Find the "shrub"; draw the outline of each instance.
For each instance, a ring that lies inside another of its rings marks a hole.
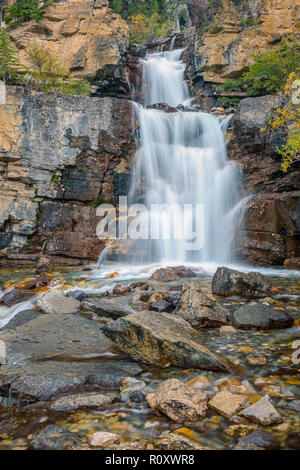
[[[50,51],[45,48],[40,47],[36,44],[33,44],[27,51],[27,58],[32,67],[27,74],[28,80],[28,84],[41,91],[46,92],[56,92],[66,94],[82,95],[89,96],[90,92],[90,83],[82,79],[76,79],[72,78],[69,72],[63,69],[59,62],[57,57],[51,54]]]
[[[250,65],[249,71],[244,76],[244,80],[248,87],[247,93],[251,96],[255,96],[265,94],[276,94],[282,90],[283,85],[287,80],[291,73],[299,71],[300,47],[300,42],[293,37],[290,36],[282,40],[279,46],[272,51],[262,54],[256,54],[253,56],[254,60],[254,64]]]
[[[165,37],[170,29],[172,28],[173,24],[170,20],[162,21],[160,15],[154,13],[150,18],[145,15],[139,14],[140,15],[130,16],[130,42],[135,43],[143,43],[151,40],[157,37]]]
[[[34,20],[38,21],[44,16],[46,7],[54,4],[54,0],[17,0],[17,2],[10,6],[6,11],[5,22],[8,24],[19,25],[27,21]]]
[[[300,85],[300,81],[295,73],[291,73],[284,87],[284,94],[288,100],[288,104],[283,109],[279,108],[276,112],[273,120],[269,122],[269,127],[274,131],[283,130],[287,136],[285,144],[280,148],[277,147],[277,152],[282,158],[282,171],[286,173],[289,169],[294,161],[300,154]]]
[[[10,41],[9,37],[6,31],[3,28],[0,32],[0,79],[6,82],[13,81],[13,82],[17,81],[21,79],[20,74],[20,69],[21,65],[17,57],[18,51],[13,48]]]

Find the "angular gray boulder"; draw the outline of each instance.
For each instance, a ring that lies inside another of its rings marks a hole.
[[[220,356],[212,352],[205,346],[200,343],[198,336],[188,323],[172,314],[144,311],[127,316],[114,322],[110,322],[106,325],[102,326],[103,333],[109,338],[123,351],[127,353],[135,360],[145,363],[160,366],[172,365],[218,371],[230,371],[230,363]]]
[[[228,324],[231,318],[231,313],[216,301],[213,296],[203,290],[200,283],[195,281],[189,281],[184,284],[181,298],[175,313],[189,323],[193,328],[210,327],[219,327]]]
[[[93,297],[86,299],[82,302],[83,307],[90,311],[97,314],[109,317],[113,319],[117,319],[130,314],[135,313],[135,311],[130,305],[131,295],[123,295],[125,296],[112,297],[108,298],[100,297]]]
[[[274,308],[258,303],[251,303],[244,305],[233,313],[233,318],[232,322],[235,327],[239,329],[248,330],[255,329],[260,330],[283,329],[291,327],[294,322],[292,318],[283,311],[274,309]]]
[[[261,274],[256,272],[244,273],[224,267],[221,267],[217,269],[212,281],[212,294],[225,297],[232,296],[239,296],[251,299],[268,297],[271,287],[269,280]]]
[[[38,302],[38,306],[44,313],[49,314],[72,314],[77,313],[80,309],[80,302],[74,298],[66,297],[61,291],[57,290],[52,290],[48,292],[41,297]]]

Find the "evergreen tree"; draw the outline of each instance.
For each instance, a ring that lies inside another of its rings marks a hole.
[[[4,28],[0,32],[0,80],[3,80],[5,82],[12,80],[12,81],[20,79],[20,69],[21,65],[17,57],[17,52],[12,46],[8,35]]]

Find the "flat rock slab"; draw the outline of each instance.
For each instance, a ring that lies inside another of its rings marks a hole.
[[[198,282],[189,281],[184,284],[181,298],[175,313],[185,320],[194,328],[199,328],[208,326],[211,327],[217,327],[228,324],[231,319],[231,313],[216,301],[212,295],[204,291],[200,283]]]
[[[136,360],[149,364],[161,366],[174,365],[188,368],[193,367],[206,370],[221,371],[230,371],[230,363],[220,356],[211,351],[198,340],[198,336],[188,323],[182,319],[170,314],[145,311],[133,314],[102,326],[102,330],[106,336],[110,338],[121,350],[127,353]]]
[[[106,316],[115,319],[129,315],[135,313],[135,311],[130,305],[131,295],[125,295],[123,296],[114,297],[108,298],[100,298],[94,297],[86,299],[82,302],[83,307],[90,311],[97,314]]]
[[[222,391],[214,396],[209,402],[209,407],[223,416],[229,419],[235,415],[244,408],[248,406],[252,402],[248,398],[238,395],[232,393],[228,391]]]
[[[12,397],[31,402],[52,400],[61,395],[72,393],[76,393],[84,389],[98,388],[106,390],[119,390],[122,379],[129,376],[135,376],[143,371],[136,363],[121,360],[117,362],[113,361],[97,363],[67,362],[58,362],[50,361],[38,363],[27,364],[23,366],[5,366],[1,369],[0,380],[0,390],[3,394],[9,392]]]
[[[16,315],[2,328],[1,327],[0,333],[1,333],[8,330],[13,330],[20,326],[25,324],[41,315],[44,315],[41,311],[32,309],[28,309],[30,310],[24,310],[20,312]]]
[[[212,281],[212,293],[221,296],[233,296],[238,295],[247,298],[264,298],[268,296],[270,291],[271,285],[268,279],[260,273],[254,272],[247,274],[224,267],[219,267],[215,274]]]
[[[80,440],[77,435],[62,427],[57,425],[48,425],[43,431],[36,435],[32,441],[31,440],[30,448],[34,450],[80,450],[81,447]]]
[[[104,395],[97,393],[79,393],[81,394],[70,395],[59,398],[52,403],[50,407],[52,411],[60,412],[75,411],[73,410],[92,408],[100,408],[113,402],[114,401],[114,397],[108,395]]]
[[[277,310],[271,307],[264,305],[260,303],[252,303],[244,305],[233,313],[233,325],[237,328],[245,330],[255,329],[260,330],[282,329],[291,327],[294,323],[293,319],[282,310]]]
[[[101,333],[101,328],[98,323],[79,316],[71,315],[62,315],[50,314],[48,315],[41,315],[25,324],[18,327],[11,331],[0,332],[0,340],[5,343],[7,364],[21,364],[26,360],[32,359],[36,360],[56,357],[79,358],[94,357],[102,354],[112,346],[111,342]]]
[[[282,418],[274,406],[269,396],[267,394],[256,403],[245,409],[240,412],[241,416],[257,424],[265,425],[269,425],[282,422]]]
[[[38,306],[44,313],[49,314],[72,314],[77,313],[80,309],[80,302],[74,298],[66,297],[61,291],[55,290],[51,290],[53,291],[48,292],[41,297],[38,301]]]

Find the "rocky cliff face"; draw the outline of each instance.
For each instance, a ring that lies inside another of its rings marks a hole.
[[[108,7],[110,3],[106,0],[66,0],[55,2],[54,6],[48,7],[46,13],[41,21],[31,21],[17,27],[10,27],[8,31],[13,44],[19,51],[19,60],[26,66],[30,65],[27,60],[26,51],[30,45],[34,44],[47,49],[58,58],[60,63],[75,77],[82,77],[91,81],[94,85],[93,92],[100,94],[105,93],[107,86],[113,84],[120,89],[115,90],[115,95],[119,93],[126,93],[128,88],[126,78],[120,69],[128,48],[128,25],[119,15],[115,14]],[[114,81],[118,83],[108,83]]]
[[[276,153],[276,139],[261,132],[261,128],[266,128],[274,110],[280,106],[282,98],[278,96],[266,96],[257,98],[250,98],[242,100],[233,119],[233,137],[230,147],[230,157],[238,162],[241,166],[244,176],[245,193],[250,197],[245,207],[244,216],[238,229],[236,246],[237,254],[249,263],[255,264],[284,265],[290,268],[300,268],[300,174],[299,161],[295,161],[287,174],[282,174],[280,157]]]
[[[244,73],[251,62],[251,53],[261,53],[271,49],[286,35],[299,33],[300,21],[299,15],[300,9],[300,0],[214,0],[209,2],[205,0],[190,0],[193,23],[198,27],[194,55],[194,65],[196,74],[201,74],[205,81],[217,84],[239,77]]]
[[[45,252],[60,257],[62,261],[68,262],[67,258],[71,258],[70,263],[74,264],[78,260],[96,259],[104,246],[96,237],[96,226],[99,221],[96,216],[96,208],[102,201],[114,203],[120,194],[127,194],[130,177],[130,160],[134,150],[134,144],[132,136],[132,106],[130,102],[113,98],[89,98],[32,92],[23,88],[7,87],[7,104],[0,106],[0,261],[9,260],[7,263],[34,262],[44,243],[46,248]]]

